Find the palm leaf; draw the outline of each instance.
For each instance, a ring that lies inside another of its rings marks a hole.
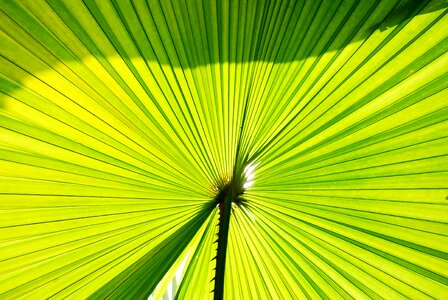
[[[230,299],[375,298],[446,298],[448,294],[448,71],[448,6],[446,1],[353,1],[254,1],[136,1],[2,0],[0,6],[0,298],[136,298],[161,297],[184,261],[186,267],[176,294],[177,299],[226,298]]]

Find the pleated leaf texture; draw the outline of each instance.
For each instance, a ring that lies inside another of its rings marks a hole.
[[[185,267],[175,297],[179,299],[213,299],[219,209],[213,200],[221,186],[231,180],[235,169],[248,169],[242,203],[232,205],[224,282],[224,299],[448,299],[448,1],[392,0],[295,0],[131,0],[0,0],[0,298],[146,299],[160,297],[180,267]]]

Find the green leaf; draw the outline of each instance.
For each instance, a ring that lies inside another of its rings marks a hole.
[[[217,299],[221,296],[212,292],[216,282],[224,283],[224,299],[380,298],[401,299],[447,298],[448,287],[448,4],[438,0],[368,0],[200,1],[156,0],[152,1],[50,0],[3,0],[0,4],[0,299],[33,298],[137,298],[160,297],[189,252],[176,299]],[[227,183],[235,192],[228,196],[226,218],[218,219],[217,194]],[[215,235],[225,234],[228,242],[218,253]],[[224,274],[214,271],[217,255],[226,262]]]

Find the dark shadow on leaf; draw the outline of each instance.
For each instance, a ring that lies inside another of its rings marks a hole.
[[[258,61],[282,63],[320,56],[328,52],[341,50],[351,43],[366,39],[378,30],[382,31],[405,24],[418,14],[424,14],[448,8],[448,1],[442,0],[427,1],[415,0],[387,1],[257,1],[172,1],[150,1],[146,3],[135,1],[113,1],[107,12],[102,5],[107,1],[86,1],[81,6],[86,12],[85,18],[103,34],[97,35],[93,29],[87,28],[79,21],[74,10],[59,0],[49,0],[47,8],[54,10],[52,17],[59,18],[89,51],[79,51],[75,45],[68,44],[48,23],[25,5],[16,4],[12,1],[1,1],[0,7],[4,14],[0,15],[0,20],[7,35],[35,55],[35,60],[41,60],[50,70],[54,64],[75,61],[82,62],[86,55],[93,56],[112,74],[114,68],[106,58],[120,56],[126,63],[137,79],[142,82],[132,59],[140,57],[147,62],[155,62],[173,67],[192,68],[222,62],[240,63]],[[10,60],[32,75],[40,71],[29,67],[29,61]],[[41,45],[39,49],[29,45],[30,38]],[[12,92],[2,86],[2,91],[6,93]],[[9,61],[8,53],[2,55]],[[2,47],[8,47],[7,41]]]
[[[380,22],[370,29],[375,30],[377,27],[381,32],[393,27],[399,25],[406,20],[416,15],[421,15],[444,9],[448,7],[448,1],[446,0],[425,1],[417,0],[401,0],[385,19]]]

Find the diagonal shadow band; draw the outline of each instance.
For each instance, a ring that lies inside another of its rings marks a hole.
[[[412,0],[390,1],[218,1],[214,3],[207,1],[150,1],[146,4],[141,1],[84,2],[51,0],[45,5],[37,1],[24,1],[25,6],[12,1],[3,1],[0,5],[2,12],[0,25],[3,33],[11,38],[2,42],[1,55],[33,73],[39,68],[50,68],[56,63],[76,60],[81,62],[85,57],[93,55],[108,69],[114,71],[107,58],[118,55],[124,60],[135,76],[139,76],[132,59],[138,57],[145,61],[173,67],[192,68],[222,62],[242,63],[256,61],[289,62],[303,59],[342,49],[348,44],[366,39],[375,31],[403,25],[415,16],[446,8],[448,4],[445,0],[428,1]],[[29,70],[30,61],[18,61],[10,58],[7,51],[11,39],[29,51],[41,62]]]

